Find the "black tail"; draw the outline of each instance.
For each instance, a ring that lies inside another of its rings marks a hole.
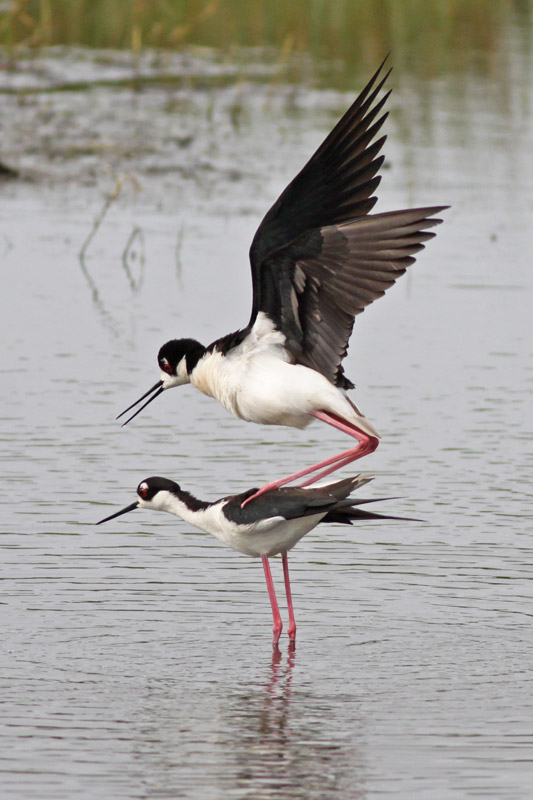
[[[396,498],[381,498],[348,500],[349,495],[373,479],[373,475],[365,474],[360,474],[354,477],[343,479],[324,487],[328,493],[337,499],[337,503],[331,508],[321,522],[349,524],[358,520],[371,520],[380,519],[406,521],[423,521],[418,519],[397,517],[364,510],[358,507],[370,503],[379,502]]]
[[[352,504],[340,504],[328,512],[321,522],[349,524],[353,524],[353,521],[366,520],[375,520],[377,519],[388,520],[411,521],[420,522],[424,520],[410,518],[406,518],[381,514],[365,510],[355,507],[357,503]],[[383,499],[390,499],[388,498],[375,498],[377,499],[359,501],[363,503],[374,502],[378,502]]]

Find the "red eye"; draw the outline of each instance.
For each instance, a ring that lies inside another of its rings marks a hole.
[[[167,373],[167,374],[172,375],[172,369],[168,361],[164,360],[164,361],[160,363],[160,368]]]
[[[145,499],[148,493],[148,489],[146,485],[143,485],[139,487],[139,494]]]

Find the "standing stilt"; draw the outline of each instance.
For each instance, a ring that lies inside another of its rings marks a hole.
[[[273,647],[277,648],[282,629],[282,622],[277,601],[269,563],[268,556],[264,555],[263,554],[262,559],[266,582],[272,609],[273,619]]]
[[[294,641],[296,637],[296,626],[293,608],[289,574],[287,553],[285,551],[282,555],[283,570],[287,603],[288,607],[289,621],[288,633],[289,639]]]

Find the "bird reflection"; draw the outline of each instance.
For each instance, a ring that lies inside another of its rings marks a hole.
[[[251,684],[245,691],[233,695],[226,708],[222,722],[226,731],[224,738],[218,741],[224,754],[222,759],[227,768],[226,776],[220,779],[220,787],[231,796],[262,798],[283,798],[287,800],[312,800],[335,796],[349,784],[354,799],[362,796],[360,786],[363,772],[360,753],[350,738],[335,736],[335,716],[342,718],[352,698],[345,696],[340,707],[327,696],[315,695],[306,678],[297,685],[295,681],[296,653],[294,646],[290,646],[285,657],[278,647],[274,649],[267,667],[267,677],[260,686]]]
[[[276,735],[283,738],[289,711],[292,677],[295,660],[295,641],[290,641],[285,668],[282,663],[283,656],[277,645],[273,650],[269,676],[265,688],[264,695],[263,712],[259,718],[259,728],[264,735]]]
[[[215,660],[214,671],[206,681],[185,681],[179,669],[170,681],[151,680],[139,707],[139,695],[135,697],[137,726],[134,741],[136,758],[148,780],[148,796],[153,797],[165,786],[166,796],[253,798],[257,800],[318,800],[342,796],[355,800],[366,797],[366,765],[357,698],[344,685],[340,694],[330,681],[308,673],[314,661],[304,657],[298,670],[295,647],[291,644],[286,652],[276,647],[265,663],[257,666],[255,649],[237,651]],[[186,676],[188,659],[179,662]]]

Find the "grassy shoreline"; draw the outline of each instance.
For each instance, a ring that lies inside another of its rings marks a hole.
[[[416,74],[432,75],[462,67],[467,53],[477,53],[482,72],[500,48],[502,39],[513,26],[525,32],[520,45],[531,51],[533,12],[533,0],[514,3],[498,0],[338,0],[333,4],[327,0],[221,0],[53,0],[14,0],[0,9],[0,47],[9,59],[16,59],[20,49],[35,52],[54,45],[81,46],[97,49],[128,50],[134,55],[149,49],[178,51],[189,46],[214,48],[231,59],[239,48],[268,48],[281,73],[289,69],[294,56],[306,55],[312,64],[326,65],[329,72],[336,73],[338,86],[356,70],[374,68],[388,51],[404,54],[402,67]]]

